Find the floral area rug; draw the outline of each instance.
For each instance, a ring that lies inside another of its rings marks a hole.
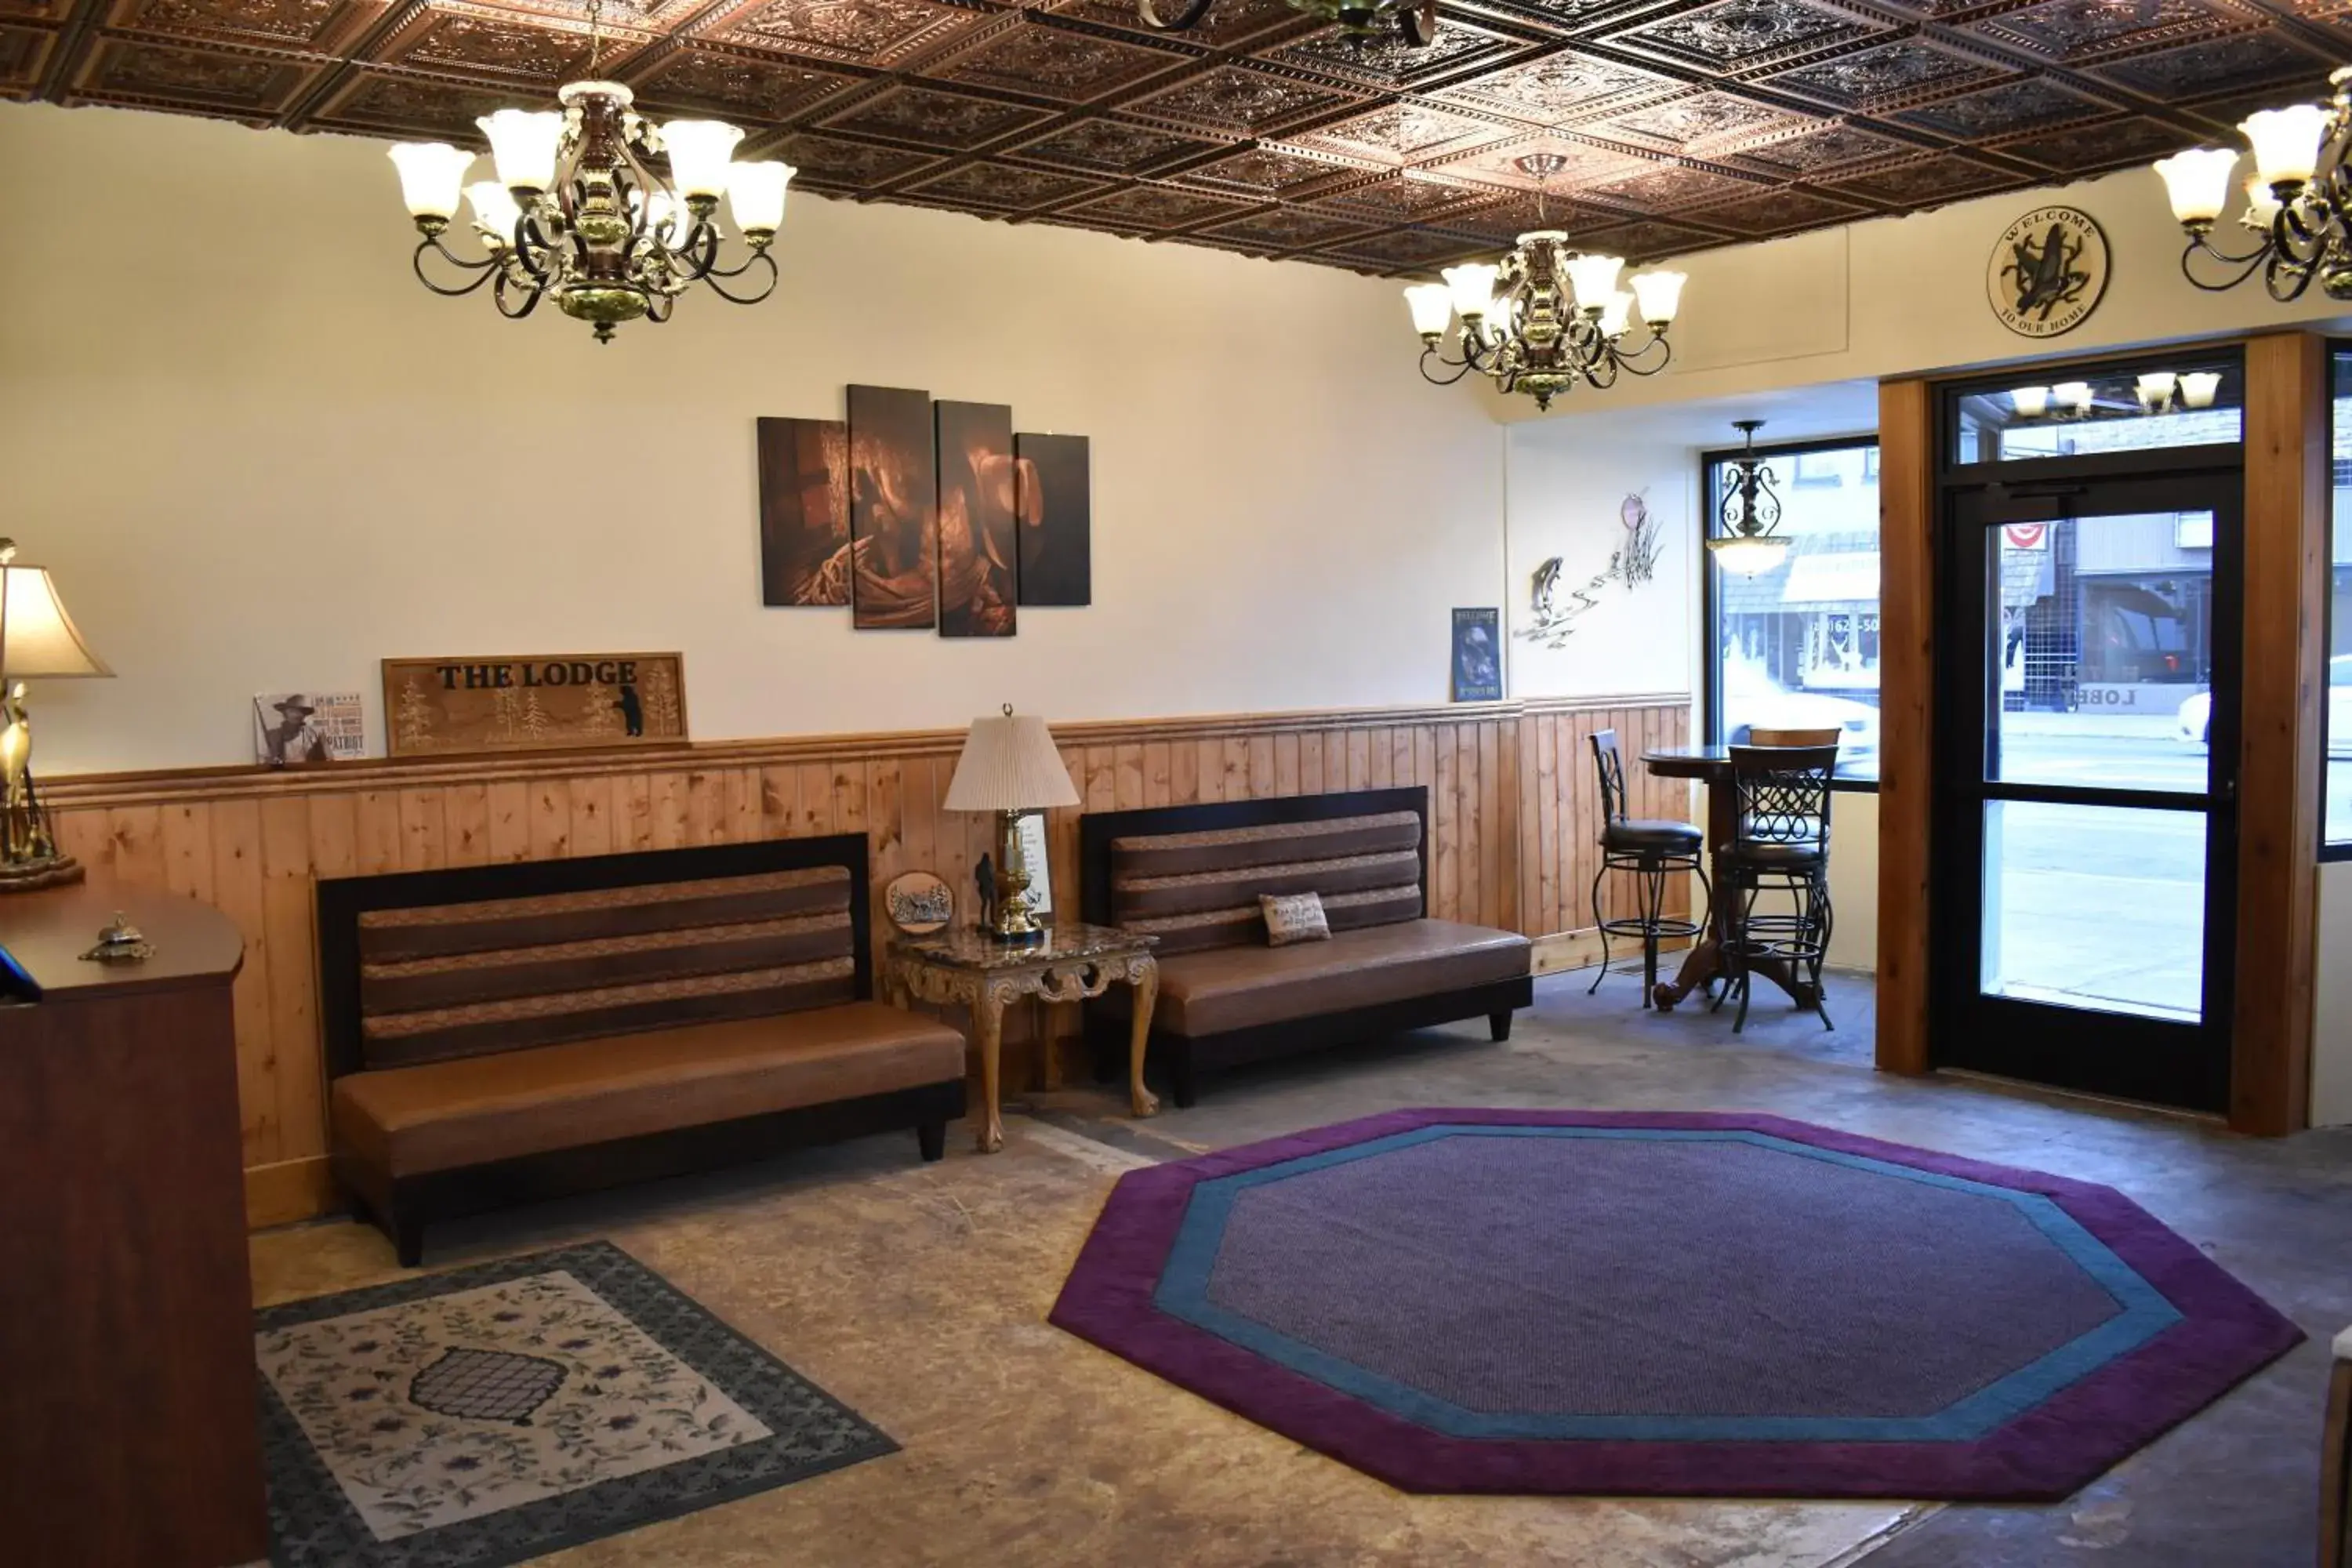
[[[257,1313],[257,1345],[276,1568],[496,1568],[896,1451],[891,1439],[613,1246],[598,1242],[276,1307]]]

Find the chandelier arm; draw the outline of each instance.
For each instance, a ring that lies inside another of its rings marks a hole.
[[[535,285],[543,286],[551,279],[553,271],[560,267],[556,244],[541,229],[536,213],[527,213],[517,222],[514,243],[509,251],[519,268]]]
[[[716,294],[730,302],[747,305],[760,303],[772,294],[777,285],[780,276],[778,268],[771,253],[764,248],[755,252],[751,259],[731,272],[704,273],[700,280]],[[751,269],[754,262],[764,262],[767,274],[765,285],[753,294],[736,295],[721,285],[716,279],[736,277]]]
[[[1611,353],[1623,369],[1638,376],[1653,375],[1666,368],[1672,358],[1672,344],[1664,336],[1653,332],[1639,349],[1628,353],[1611,344]],[[1654,352],[1658,356],[1654,363],[1648,363]]]
[[[1419,367],[1423,376],[1431,385],[1450,386],[1462,381],[1475,367],[1467,361],[1457,362],[1446,359],[1436,347],[1424,347]],[[1452,374],[1439,375],[1432,373],[1431,364],[1433,359],[1439,365],[1452,370]]]
[[[413,255],[412,267],[420,282],[436,294],[447,298],[464,297],[477,291],[497,275],[498,258],[495,255],[479,261],[469,261],[448,251],[436,237],[429,237],[420,242]],[[437,283],[425,271],[424,259],[428,251],[438,255],[450,265],[476,275],[468,282],[452,287]]]
[[[2267,239],[2259,247],[2243,255],[2230,254],[2212,244],[2207,233],[2191,232],[2181,256],[2180,268],[2183,275],[2194,287],[2208,292],[2223,292],[2239,286],[2274,257],[2274,246]],[[2235,269],[2232,275],[2215,282],[2198,276],[2195,264],[2200,256],[2218,265]]]
[[[525,292],[522,284],[511,283],[508,275],[500,273],[493,291],[494,303],[501,315],[509,320],[521,320],[532,312],[545,290],[544,283],[533,281]],[[509,291],[522,292],[522,301],[519,308],[509,306]]]

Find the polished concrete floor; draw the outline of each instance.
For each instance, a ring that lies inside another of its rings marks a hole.
[[[1483,1022],[1251,1069],[1205,1082],[1201,1104],[1134,1124],[1108,1093],[1085,1087],[1028,1101],[1003,1155],[981,1159],[957,1136],[944,1165],[919,1167],[900,1139],[878,1139],[743,1170],[470,1221],[436,1235],[430,1262],[453,1264],[590,1236],[608,1236],[893,1434],[903,1454],[547,1559],[571,1564],[885,1564],[986,1561],[1309,1568],[1328,1564],[1570,1564],[1612,1568],[2053,1568],[2093,1563],[2167,1568],[2260,1568],[2312,1563],[2326,1341],[2352,1318],[2352,1129],[2267,1142],[2234,1138],[2214,1124],[1949,1077],[1909,1081],[1873,1072],[1868,978],[1833,975],[1834,1032],[1760,1000],[1744,1036],[1731,1035],[1728,1015],[1640,1013],[1634,982],[1613,979],[1588,999],[1582,975],[1549,977],[1508,1044],[1489,1044]],[[2068,1502],[2050,1507],[1406,1497],[1295,1446],[1044,1325],[1043,1317],[1111,1181],[1131,1164],[1403,1106],[1474,1104],[1769,1110],[1866,1134],[2117,1185],[2302,1323],[2314,1339]],[[269,1302],[399,1276],[381,1238],[349,1224],[318,1224],[255,1238],[256,1284]]]

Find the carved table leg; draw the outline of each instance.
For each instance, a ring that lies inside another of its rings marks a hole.
[[[1057,1044],[1053,1035],[1053,1016],[1047,1002],[1042,996],[1034,1000],[1034,1014],[1035,1024],[1034,1037],[1041,1054],[1040,1075],[1043,1090],[1048,1092],[1059,1091],[1062,1086]]]
[[[1003,1142],[1000,1100],[1000,1063],[1004,997],[995,986],[983,984],[975,994],[971,1005],[982,1062],[983,1087],[984,1116],[975,1144],[981,1153],[1000,1152]]]
[[[1159,984],[1156,960],[1147,955],[1132,961],[1129,975],[1133,991],[1130,1051],[1130,1107],[1132,1115],[1139,1119],[1156,1115],[1160,1102],[1145,1087],[1144,1068],[1152,1015]]]

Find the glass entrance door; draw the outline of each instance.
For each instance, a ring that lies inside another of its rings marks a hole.
[[[1948,517],[1938,668],[1938,829],[1936,845],[1937,1061],[2055,1085],[2208,1110],[2226,1108],[2235,852],[2236,670],[2240,485],[2233,475],[1997,486],[1953,496]]]

